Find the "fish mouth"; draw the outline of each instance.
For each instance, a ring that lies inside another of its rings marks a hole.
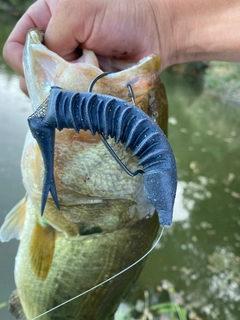
[[[81,57],[77,63],[69,63],[43,45],[44,36],[44,32],[38,29],[31,29],[27,35],[23,58],[23,65],[26,82],[33,109],[36,110],[39,106],[49,95],[52,86],[58,86],[64,89],[80,92],[87,92],[90,84],[92,80],[103,72],[99,67],[99,63],[97,57],[92,51],[84,49]],[[160,78],[161,57],[153,54],[140,60],[137,64],[128,66],[130,67],[119,72],[114,72],[99,80],[94,87],[94,92],[114,96],[130,102],[131,101],[127,84],[131,84],[135,95],[136,105],[140,108],[159,124],[163,131],[167,134],[167,120],[168,116],[167,107],[167,102],[165,90]]]

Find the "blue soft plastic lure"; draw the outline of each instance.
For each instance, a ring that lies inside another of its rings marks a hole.
[[[90,130],[93,135],[97,133],[107,138],[109,137],[114,138],[116,143],[122,142],[125,146],[133,151],[132,155],[138,157],[139,161],[138,165],[142,165],[144,170],[143,175],[145,192],[148,199],[152,204],[158,213],[160,223],[162,226],[171,225],[173,208],[177,184],[177,173],[175,159],[170,145],[167,138],[161,129],[150,117],[137,107],[125,101],[115,97],[89,92],[75,92],[62,89],[58,87],[52,87],[49,98],[30,116],[28,120],[30,129],[34,137],[38,143],[43,157],[45,170],[42,197],[41,214],[43,214],[49,191],[58,209],[59,205],[54,178],[54,155],[55,129],[61,130],[65,128],[74,129],[78,132],[81,130]]]

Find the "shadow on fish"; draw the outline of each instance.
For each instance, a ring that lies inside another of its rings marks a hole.
[[[32,319],[113,276],[139,259],[150,249],[155,238],[160,224],[164,226],[172,224],[172,214],[177,182],[176,166],[172,150],[165,135],[167,131],[167,103],[164,88],[160,80],[160,57],[156,55],[148,56],[137,64],[123,71],[103,75],[94,52],[84,50],[83,55],[76,64],[70,64],[49,50],[42,44],[43,34],[40,30],[31,30],[27,35],[23,61],[25,77],[34,112],[28,119],[32,135],[28,132],[21,162],[23,179],[27,194],[8,214],[0,231],[1,242],[16,238],[21,239],[16,259],[15,278],[17,289],[10,298],[10,310],[15,319]],[[45,315],[40,319],[92,319],[101,320],[114,319],[114,314],[121,300],[138,276],[143,266],[141,262],[115,279]],[[95,81],[92,90],[88,89],[93,81]]]

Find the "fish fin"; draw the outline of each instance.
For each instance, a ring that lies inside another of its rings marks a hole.
[[[16,291],[13,291],[9,298],[9,311],[14,318],[16,320],[27,320],[27,319],[25,315],[22,307],[20,298],[18,290],[14,290]]]
[[[55,242],[55,229],[50,226],[44,227],[37,222],[32,233],[32,237],[30,245],[30,256],[32,265],[34,272],[38,279],[44,281],[48,275],[52,262],[54,252]]]
[[[27,194],[24,198],[19,201],[7,215],[5,218],[4,222],[0,229],[0,241],[3,242],[7,242],[12,239],[16,238],[17,240],[21,239],[21,234],[23,227],[25,219],[26,209],[26,204]]]

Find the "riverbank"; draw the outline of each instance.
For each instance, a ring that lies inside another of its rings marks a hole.
[[[199,61],[201,62],[196,62],[177,65],[171,67],[171,70],[176,73],[191,77],[195,80],[192,81],[198,81],[202,83],[202,89],[204,92],[225,102],[235,106],[240,107],[240,63],[226,62],[213,61],[209,62],[203,62]]]
[[[210,62],[209,67],[206,71],[204,79],[204,89],[210,94],[216,96],[224,101],[232,103],[236,105],[240,106],[240,63],[218,62]]]

